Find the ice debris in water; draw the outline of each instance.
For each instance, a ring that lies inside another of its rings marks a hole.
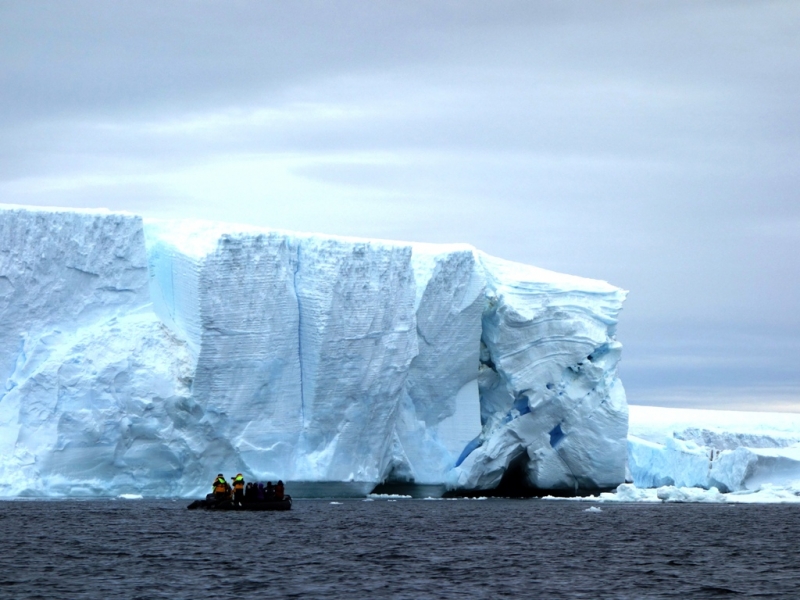
[[[602,510],[602,509],[598,507],[593,506],[584,510],[584,512],[598,513],[603,511]]]
[[[389,494],[378,494],[372,493],[368,495],[368,498],[373,499],[411,499],[412,497],[411,495]]]
[[[722,493],[716,488],[705,489],[697,487],[662,486],[658,488],[639,488],[632,484],[622,484],[614,491],[591,496],[570,498],[565,500],[584,502],[639,502],[662,503],[800,503],[800,481],[796,481],[784,486],[769,484],[763,484],[756,489],[727,493]],[[553,500],[563,500],[565,499],[549,496],[542,499]]]
[[[621,348],[614,335],[625,292],[604,282],[570,276],[494,258],[466,245],[435,245],[343,238],[193,221],[146,222],[134,215],[94,211],[0,207],[0,455],[0,496],[117,496],[123,493],[162,496],[203,496],[219,469],[244,472],[258,481],[339,482],[367,492],[380,482],[434,484],[459,489],[494,488],[512,464],[530,484],[546,489],[592,489],[614,487],[625,479],[628,409],[617,371]]]

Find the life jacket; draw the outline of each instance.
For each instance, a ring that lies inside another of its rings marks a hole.
[[[278,483],[275,487],[275,496],[277,500],[283,500],[284,496],[284,485],[280,483]]]
[[[242,491],[245,487],[245,483],[244,479],[242,475],[237,475],[234,480],[233,482],[233,486],[234,490],[238,491]]]
[[[213,489],[214,493],[224,493],[228,490],[229,486],[227,482],[222,478],[217,478],[213,485]]]

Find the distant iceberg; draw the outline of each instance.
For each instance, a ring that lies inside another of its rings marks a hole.
[[[621,348],[614,335],[625,292],[604,282],[564,275],[491,257],[467,245],[433,245],[344,238],[193,221],[145,222],[139,216],[107,212],[1,207],[0,212],[0,434],[0,496],[188,496],[205,494],[215,474],[242,472],[255,479],[344,485],[365,495],[380,483],[410,483],[454,489],[490,489],[513,471],[525,484],[544,490],[598,490],[614,488],[626,478],[628,409],[617,369]]]
[[[589,501],[669,502],[800,503],[800,414],[666,408],[662,407],[630,406],[630,426],[628,440],[629,483],[620,485],[615,492],[582,498]]]
[[[629,468],[633,483],[639,487],[677,486],[682,487],[716,488],[722,492],[739,492],[756,490],[765,484],[787,486],[800,481],[800,415],[796,414],[662,408],[658,407],[632,406],[629,439]]]

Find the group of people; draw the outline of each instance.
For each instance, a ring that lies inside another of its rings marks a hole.
[[[243,475],[239,472],[232,480],[232,485],[227,482],[222,474],[218,474],[212,485],[214,499],[218,502],[233,501],[235,505],[240,506],[268,501],[284,501],[285,493],[284,483],[280,480],[274,486],[271,481],[265,483],[245,483]]]

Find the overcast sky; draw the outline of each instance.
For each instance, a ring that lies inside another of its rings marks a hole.
[[[0,1],[0,203],[121,209],[155,217],[197,217],[306,231],[431,242],[468,242],[494,255],[568,273],[602,279],[630,290],[617,335],[625,347],[620,372],[632,404],[800,411],[800,1],[554,1],[150,2]]]

